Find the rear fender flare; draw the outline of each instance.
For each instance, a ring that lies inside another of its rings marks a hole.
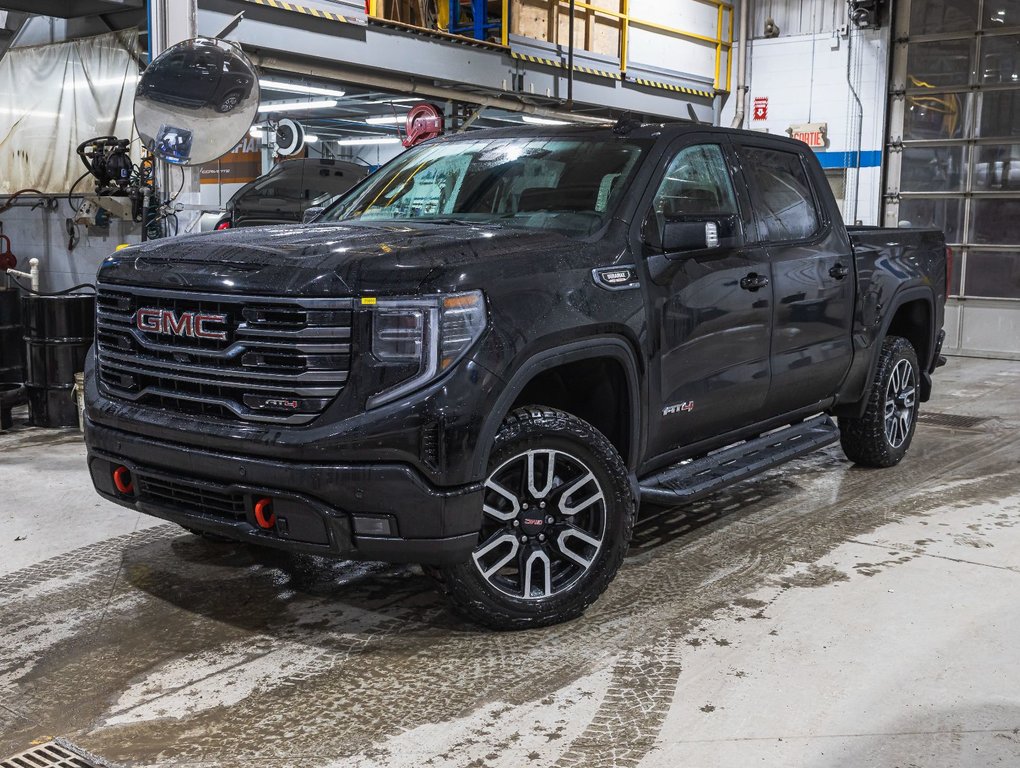
[[[868,404],[868,389],[876,373],[879,361],[879,351],[887,336],[894,317],[902,306],[909,302],[923,300],[928,306],[930,319],[935,320],[935,298],[931,289],[922,285],[904,289],[895,294],[884,313],[879,331],[876,333],[874,341],[868,352],[870,356],[864,390],[860,402],[854,405],[848,404],[837,408],[837,415],[852,415],[858,418],[862,416]],[[932,326],[929,330],[929,354],[933,354],[937,332]],[[919,365],[922,371],[927,371],[930,361],[918,359]],[[850,412],[839,413],[839,411],[845,411],[849,408]]]

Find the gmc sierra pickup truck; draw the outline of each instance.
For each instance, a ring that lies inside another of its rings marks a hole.
[[[605,590],[623,560],[640,504],[672,505],[692,500],[838,439],[851,462],[885,468],[900,462],[913,437],[919,404],[929,398],[940,349],[951,256],[939,231],[845,227],[822,170],[807,145],[785,138],[695,125],[521,128],[446,136],[409,150],[369,177],[310,224],[212,233],[152,242],[119,251],[104,262],[98,275],[97,336],[86,370],[88,464],[101,496],[204,534],[314,555],[422,564],[459,612],[494,629],[538,626],[577,617]]]

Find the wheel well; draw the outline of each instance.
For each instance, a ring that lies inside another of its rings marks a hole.
[[[918,299],[904,304],[898,308],[889,327],[887,335],[904,337],[911,343],[917,354],[919,363],[923,369],[929,359],[931,339],[931,312],[928,302],[922,299]]]
[[[511,409],[529,405],[543,405],[565,411],[590,423],[609,439],[625,462],[628,463],[631,438],[631,402],[626,374],[621,363],[609,357],[598,357],[563,364],[539,373],[527,383],[514,402]]]

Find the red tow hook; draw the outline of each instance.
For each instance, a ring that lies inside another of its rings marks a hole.
[[[119,493],[126,495],[132,495],[134,490],[133,481],[130,471],[126,466],[119,466],[114,469],[112,476],[114,484]]]
[[[276,521],[275,514],[272,509],[272,498],[261,498],[254,504],[254,513],[257,524],[263,529],[269,530],[274,528]]]

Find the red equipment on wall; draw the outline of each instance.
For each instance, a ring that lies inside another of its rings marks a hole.
[[[9,269],[15,269],[17,265],[17,260],[11,250],[11,245],[10,238],[4,234],[0,234],[0,275],[4,274]]]
[[[406,134],[402,141],[403,145],[408,148],[441,135],[444,129],[444,118],[441,109],[434,104],[424,103],[416,106],[409,110],[406,120]]]

